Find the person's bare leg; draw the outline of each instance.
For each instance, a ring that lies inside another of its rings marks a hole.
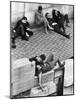
[[[42,83],[41,85],[42,76],[42,72],[40,72],[38,76],[38,79],[39,85],[43,92]]]
[[[44,30],[47,35],[48,33],[47,29],[48,23],[48,22],[44,17],[43,21],[44,25]]]

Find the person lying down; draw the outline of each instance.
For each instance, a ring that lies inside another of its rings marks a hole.
[[[60,34],[69,39],[70,37],[70,33],[68,36],[63,30],[62,31],[60,26],[59,23],[55,22],[55,20],[51,17],[50,13],[46,13],[45,16],[48,22],[48,28],[53,31],[58,32],[56,33]]]
[[[55,67],[56,63],[58,62],[60,68],[62,65],[59,59],[58,59],[54,61],[54,55],[52,54],[48,57],[50,58],[46,60],[48,61],[44,62],[46,58],[45,54],[41,54],[43,55],[33,57],[28,59],[30,60],[28,61],[32,61],[30,62],[35,61],[35,76],[39,77],[38,78],[38,82],[41,89],[44,90],[42,88],[41,81],[42,77],[41,79],[42,73],[45,73],[51,70]]]

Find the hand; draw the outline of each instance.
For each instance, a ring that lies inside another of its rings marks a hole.
[[[32,30],[29,28],[27,28],[27,30]]]
[[[38,70],[41,70],[41,66],[39,65],[37,65]]]
[[[14,33],[17,31],[13,30]]]
[[[53,26],[58,24],[55,22],[51,24],[53,25]]]

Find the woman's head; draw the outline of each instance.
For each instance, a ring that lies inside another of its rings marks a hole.
[[[45,18],[52,18],[51,14],[47,12],[45,15]]]

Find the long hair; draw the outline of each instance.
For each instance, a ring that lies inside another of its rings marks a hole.
[[[48,11],[45,15],[45,18],[47,18],[48,13],[49,15]]]

